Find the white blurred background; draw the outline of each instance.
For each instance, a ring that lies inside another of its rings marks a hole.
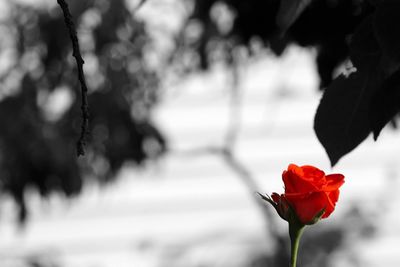
[[[210,266],[231,267],[256,266],[253,260],[272,253],[275,245],[267,230],[272,224],[276,232],[283,234],[287,231],[285,222],[275,215],[268,223],[255,199],[254,185],[262,193],[282,192],[281,172],[291,163],[315,165],[328,173],[341,172],[346,178],[336,210],[329,219],[307,229],[305,237],[337,226],[346,225],[340,247],[330,254],[330,266],[400,266],[397,244],[400,240],[398,209],[400,202],[398,195],[400,163],[400,134],[393,129],[385,129],[378,142],[373,142],[371,137],[331,169],[328,159],[313,130],[313,119],[321,94],[318,90],[319,81],[314,62],[315,51],[293,46],[280,59],[267,52],[258,57],[240,62],[235,85],[232,81],[232,70],[217,65],[209,71],[163,82],[163,96],[153,115],[153,119],[169,140],[169,151],[166,156],[139,169],[129,166],[121,170],[117,181],[106,186],[87,184],[80,196],[67,202],[55,194],[45,201],[32,192],[28,202],[32,214],[23,230],[15,224],[15,205],[7,198],[1,199],[0,236],[0,267],[39,266],[34,263],[41,262],[44,266],[87,267],[191,267]],[[238,165],[232,166],[220,152],[233,129],[236,135],[231,148]],[[157,1],[148,1],[140,11],[143,16],[149,16]],[[232,89],[239,97],[240,105],[232,105]],[[235,167],[240,166],[248,172],[244,175]]]

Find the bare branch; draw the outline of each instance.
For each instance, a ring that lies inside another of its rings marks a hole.
[[[85,76],[83,71],[83,67],[84,61],[82,57],[80,52],[79,43],[75,26],[72,19],[72,16],[69,10],[68,5],[64,0],[57,0],[57,2],[60,6],[63,12],[64,16],[65,23],[69,31],[70,38],[72,43],[73,53],[73,57],[75,57],[78,71],[78,79],[81,85],[81,108],[82,116],[81,131],[80,136],[77,143],[77,155],[80,156],[85,154],[84,150],[86,143],[86,136],[88,132],[89,122],[89,108],[87,94],[88,90],[87,88]]]
[[[251,173],[241,161],[237,157],[235,154],[235,147],[238,140],[242,122],[241,118],[242,104],[242,97],[240,85],[240,77],[238,66],[233,62],[232,82],[231,91],[231,97],[229,105],[230,110],[229,117],[229,124],[225,134],[225,143],[221,146],[206,146],[178,152],[178,154],[186,157],[189,156],[215,155],[219,156],[234,174],[242,181],[256,203],[263,215],[268,226],[269,234],[279,243],[281,238],[277,232],[273,214],[270,206],[267,206],[264,200],[259,195],[260,188]]]

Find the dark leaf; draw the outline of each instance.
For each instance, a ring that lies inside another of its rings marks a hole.
[[[314,125],[314,129],[319,140],[324,147],[330,159],[332,166],[336,164],[340,158],[348,153],[358,146],[369,134],[371,130],[368,117],[369,103],[377,85],[377,75],[375,75],[376,67],[372,63],[369,68],[364,70],[353,73],[348,77],[341,75],[333,81],[331,85],[326,89],[322,98],[315,117]]]
[[[374,17],[374,30],[378,41],[382,49],[384,54],[389,58],[398,62],[400,61],[400,26],[400,1],[390,0],[392,1],[382,1],[382,3],[378,5]]]
[[[348,56],[348,48],[345,42],[342,42],[334,40],[320,45],[319,48],[316,60],[318,73],[320,77],[320,89],[324,89],[331,84],[334,77],[334,73],[340,63],[342,63]]]
[[[377,139],[380,133],[383,128],[400,110],[400,71],[398,71],[393,74],[385,81],[380,89],[376,93],[373,98],[371,102],[371,106],[369,112],[371,125],[373,132],[375,141]]]
[[[379,57],[381,53],[380,47],[376,38],[373,28],[373,19],[372,15],[364,20],[356,29],[351,39],[350,46],[350,58],[353,64],[357,68],[362,68],[367,65],[370,60]]]

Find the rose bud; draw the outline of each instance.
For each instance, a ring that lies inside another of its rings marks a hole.
[[[339,195],[339,188],[344,182],[344,176],[341,174],[333,174],[327,175],[321,170],[315,167],[307,165],[300,167],[294,164],[289,164],[288,169],[283,172],[282,177],[285,187],[285,193],[280,195],[276,193],[272,193],[272,199],[264,196],[262,198],[272,204],[282,218],[288,221],[294,218],[303,224],[313,224],[322,218],[326,218],[334,211]]]
[[[280,194],[274,193],[270,196],[260,194],[261,198],[270,203],[276,210],[280,217],[287,221],[289,226],[289,235],[291,242],[291,256],[290,267],[296,267],[297,257],[301,236],[306,225],[314,224],[322,218],[326,218],[334,211],[339,195],[339,188],[344,182],[344,176],[341,174],[333,174],[327,175],[321,170],[315,167],[307,165],[300,167],[294,164],[289,164],[288,169],[283,172],[282,177],[285,187],[285,194]]]

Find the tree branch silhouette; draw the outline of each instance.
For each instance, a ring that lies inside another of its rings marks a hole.
[[[226,164],[242,181],[246,187],[263,214],[268,226],[269,232],[275,239],[279,237],[276,231],[276,227],[274,223],[273,216],[270,209],[266,206],[264,201],[256,195],[256,192],[260,191],[260,187],[251,173],[241,161],[236,157],[235,148],[238,141],[242,123],[242,117],[241,119],[243,105],[242,100],[243,98],[240,83],[240,73],[237,60],[233,58],[232,69],[232,75],[231,96],[229,106],[230,113],[229,116],[229,124],[225,136],[225,143],[221,150],[221,154],[222,158]]]
[[[240,85],[240,75],[237,63],[233,63],[231,92],[230,96],[229,111],[229,123],[225,134],[224,143],[220,146],[213,146],[213,145],[196,148],[178,152],[178,154],[182,154],[186,156],[216,155],[220,157],[226,165],[243,183],[262,213],[268,228],[268,232],[278,244],[282,243],[282,238],[276,230],[277,228],[271,210],[259,196],[256,192],[260,192],[260,187],[251,173],[244,164],[240,161],[235,153],[235,147],[238,141],[240,131],[242,122],[241,118],[242,108],[242,91]]]
[[[140,1],[136,6],[133,11],[133,12],[137,12],[146,2],[148,0],[140,0]]]
[[[68,29],[70,38],[72,43],[73,53],[73,57],[75,58],[78,71],[78,79],[80,83],[81,87],[81,110],[82,114],[81,131],[80,136],[77,142],[77,155],[80,156],[85,154],[86,136],[88,132],[89,122],[89,107],[87,95],[88,90],[84,73],[83,68],[84,61],[82,57],[80,52],[79,41],[77,37],[76,29],[72,19],[72,16],[69,10],[68,5],[64,0],[57,0],[57,2],[61,8],[63,12],[65,23]]]

